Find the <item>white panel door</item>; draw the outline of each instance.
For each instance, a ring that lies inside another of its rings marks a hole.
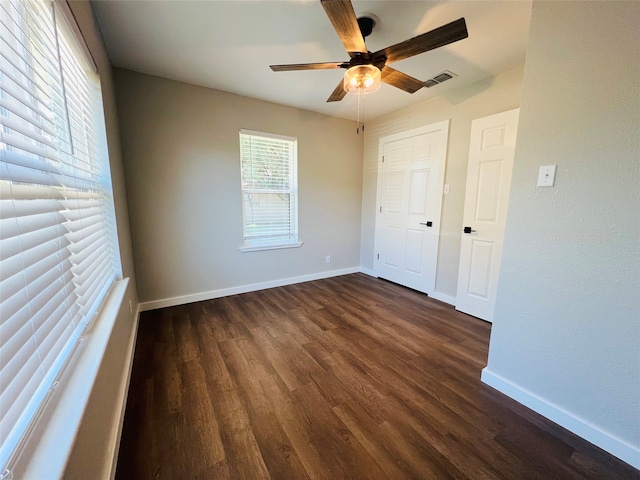
[[[493,318],[500,265],[515,146],[519,109],[515,109],[475,120],[472,123],[463,224],[456,304],[456,309],[490,322]]]
[[[379,213],[377,221],[378,238],[376,244],[376,272],[378,276],[428,294],[434,291],[440,223],[448,131],[448,120],[429,126],[381,139],[382,164]]]

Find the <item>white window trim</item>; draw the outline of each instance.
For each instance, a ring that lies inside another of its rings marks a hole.
[[[269,244],[257,245],[249,246],[251,245],[238,247],[241,252],[250,252],[268,250],[284,249],[291,248],[298,248],[302,246],[304,242],[297,241],[295,242],[287,243]]]
[[[305,243],[299,240],[299,223],[298,219],[299,215],[298,182],[298,175],[297,138],[289,136],[282,135],[245,129],[241,129],[239,134],[264,137],[289,141],[294,143],[295,147],[294,151],[293,172],[294,186],[293,191],[295,194],[295,227],[296,233],[295,238],[291,238],[280,240],[268,240],[261,242],[255,240],[251,242],[245,242],[237,248],[243,253],[261,251],[295,248],[300,247]],[[243,234],[244,232],[244,210],[242,220]],[[241,188],[242,192],[246,191]]]

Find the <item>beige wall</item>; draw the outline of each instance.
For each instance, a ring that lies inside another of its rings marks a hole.
[[[175,303],[184,303],[188,296],[288,278],[359,267],[362,155],[362,137],[355,135],[354,122],[116,68],[115,78],[124,156],[136,271],[141,302],[153,302],[170,299]],[[299,235],[304,244],[301,248],[242,253],[238,249],[242,242],[242,223],[238,131],[242,128],[298,137]],[[324,264],[327,254],[333,259],[330,265]]]
[[[524,79],[518,136],[499,287],[489,353],[488,378],[509,394],[640,468],[640,99],[640,55],[637,42],[640,17],[640,2],[534,2]],[[558,165],[554,188],[536,188],[539,166]]]
[[[117,224],[123,276],[131,278],[124,302],[116,321],[77,436],[65,473],[65,478],[108,478],[112,465],[113,454],[118,441],[123,399],[126,389],[129,370],[129,359],[132,352],[136,322],[135,315],[138,303],[136,291],[125,186],[111,66],[102,42],[101,36],[93,16],[90,3],[84,0],[68,2],[99,70],[101,81]]]
[[[362,212],[362,225],[361,264],[364,269],[373,269],[376,206],[379,139],[383,137],[440,121],[450,119],[449,138],[445,183],[450,185],[450,194],[444,196],[438,257],[436,292],[455,298],[456,293],[463,211],[471,122],[474,119],[518,107],[521,93],[522,68],[518,68],[495,77],[452,92],[447,95],[417,104],[367,124],[364,157]]]

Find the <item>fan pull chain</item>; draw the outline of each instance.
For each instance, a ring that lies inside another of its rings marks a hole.
[[[362,103],[364,96],[362,89],[359,89],[358,92],[358,120],[357,133],[359,134],[360,125],[361,121],[360,119],[361,115],[361,109]]]
[[[364,133],[364,106],[365,94],[363,88],[357,88],[357,128],[356,133],[359,134],[361,129]],[[362,116],[362,122],[360,121]]]

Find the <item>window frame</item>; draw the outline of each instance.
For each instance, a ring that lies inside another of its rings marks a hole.
[[[242,235],[243,243],[239,247],[240,252],[247,252],[301,247],[304,243],[299,241],[298,216],[298,151],[297,138],[283,135],[244,129],[241,129],[239,133],[242,213]],[[245,158],[243,151],[243,136],[255,137],[262,139],[269,139],[289,142],[291,151],[289,158],[289,185],[288,189],[260,188],[245,188],[243,174]],[[245,200],[245,195],[256,193],[279,194],[285,193],[289,196],[289,209],[290,213],[289,224],[289,232],[286,238],[279,234],[267,236],[261,239],[255,238],[251,239],[247,232],[248,221]]]
[[[1,159],[3,164],[12,163],[27,171],[37,170],[36,163],[52,178],[60,182],[43,183],[39,178],[24,179],[8,174],[1,179],[5,202],[47,202],[58,205],[41,212],[49,217],[58,234],[46,242],[60,246],[58,250],[38,261],[44,272],[38,279],[60,271],[73,271],[73,280],[67,281],[62,277],[52,283],[65,285],[59,289],[69,293],[59,304],[50,299],[29,313],[26,322],[14,321],[21,331],[39,315],[50,328],[38,327],[23,344],[18,342],[16,333],[0,342],[7,356],[16,349],[33,357],[32,349],[26,348],[27,342],[34,343],[38,356],[42,344],[51,341],[62,346],[51,350],[51,361],[41,360],[38,368],[46,372],[30,396],[13,398],[19,417],[10,423],[11,429],[0,441],[0,478],[37,463],[32,456],[33,451],[45,443],[40,436],[49,417],[63,410],[56,399],[68,392],[76,403],[64,412],[65,433],[76,432],[80,419],[74,423],[71,408],[82,413],[88,394],[81,398],[73,384],[74,372],[89,374],[86,359],[90,357],[82,346],[89,344],[96,347],[91,353],[94,362],[104,350],[99,342],[105,345],[116,317],[109,309],[109,303],[121,304],[127,282],[123,282],[108,151],[100,76],[68,5],[60,0],[43,0],[20,9],[11,2],[3,4],[4,15],[11,23],[7,31],[8,41],[1,55],[13,58],[12,69],[22,68],[25,72],[19,82],[7,76],[16,86],[9,92],[13,99],[0,118],[3,129]],[[25,277],[23,290],[28,291],[28,308],[45,291],[32,286],[35,282],[26,280],[26,268],[23,262],[22,272],[2,274],[0,282],[10,281],[20,275]],[[53,102],[60,109],[43,124],[43,113],[33,105],[43,105],[53,113]],[[72,443],[62,445],[59,440],[50,444],[51,449],[64,458],[63,450]],[[0,260],[12,259],[34,250],[21,245],[20,249]],[[30,233],[16,220],[13,239]],[[32,191],[46,190],[53,192],[42,197]],[[16,144],[17,133],[27,140]],[[48,27],[45,33],[37,27],[42,23]],[[8,384],[19,377],[7,375]],[[2,80],[10,69],[3,66]],[[62,328],[67,333],[49,334]],[[56,314],[68,307],[64,317]],[[46,33],[46,40],[33,40]],[[2,217],[13,221],[18,215]],[[70,306],[77,307],[75,314],[70,313]],[[42,73],[53,74],[46,81]],[[53,215],[65,217],[53,222]],[[39,231],[33,222],[33,232]],[[87,384],[86,374],[81,380]]]

